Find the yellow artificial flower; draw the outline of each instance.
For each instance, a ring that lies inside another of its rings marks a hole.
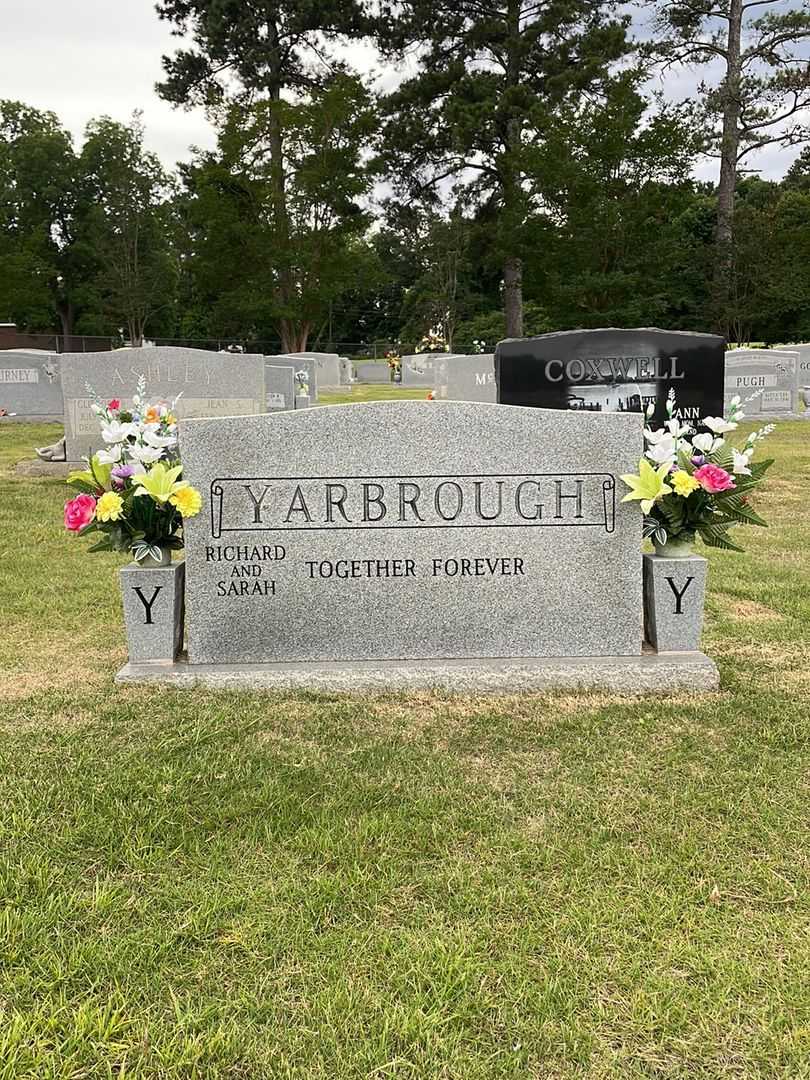
[[[676,494],[686,498],[694,491],[700,489],[700,483],[694,477],[684,470],[678,470],[672,476],[670,481]]]
[[[150,495],[157,503],[166,503],[175,492],[188,484],[177,479],[182,471],[182,464],[169,468],[164,463],[159,461],[152,465],[147,473],[133,477],[135,485],[134,495]]]
[[[639,463],[639,475],[629,474],[620,477],[631,490],[621,501],[626,502],[634,500],[640,500],[641,511],[645,514],[649,514],[654,502],[665,495],[669,494],[673,491],[665,482],[669,472],[670,466],[667,462],[656,469],[643,457]]]
[[[160,416],[159,409],[155,406],[148,406],[144,415],[144,421],[147,423],[158,423],[160,420]]]
[[[196,489],[189,485],[185,485],[177,489],[174,494],[170,497],[169,502],[178,509],[182,517],[186,518],[194,516],[199,513],[202,503],[201,495]]]
[[[117,521],[122,517],[123,509],[123,501],[120,495],[112,491],[106,491],[98,500],[96,506],[96,519],[102,522]]]

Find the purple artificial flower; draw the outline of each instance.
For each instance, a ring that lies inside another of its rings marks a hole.
[[[692,464],[698,467],[704,465],[705,461],[704,455],[696,454],[691,459]]]
[[[112,469],[111,473],[115,486],[122,487],[125,485],[125,481],[134,474],[134,466],[126,464],[116,466]]]

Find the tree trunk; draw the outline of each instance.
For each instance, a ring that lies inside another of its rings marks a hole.
[[[63,338],[73,337],[73,325],[75,314],[72,304],[67,300],[60,300],[56,302],[57,311],[59,316]]]
[[[716,259],[714,277],[714,298],[717,327],[728,337],[732,319],[731,304],[733,290],[734,262],[734,208],[740,135],[739,128],[741,106],[740,93],[741,65],[741,31],[744,6],[742,0],[730,0],[727,51],[727,69],[722,89],[723,125],[716,230]]]
[[[523,337],[522,260],[518,252],[518,241],[523,225],[523,201],[521,165],[522,127],[519,117],[511,116],[506,119],[504,164],[501,173],[503,193],[503,210],[501,228],[501,240],[505,247],[503,271],[506,337]],[[508,30],[506,80],[507,93],[520,84],[521,66],[521,0],[508,0],[507,15]]]
[[[503,271],[504,289],[504,306],[507,338],[518,338],[523,336],[522,262],[518,257],[512,257],[505,260]]]

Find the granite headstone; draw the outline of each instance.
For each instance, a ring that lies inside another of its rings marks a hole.
[[[401,360],[401,382],[403,386],[433,388],[435,381],[435,365],[459,354],[443,353],[423,353],[403,356]]]
[[[795,351],[756,349],[736,349],[726,353],[725,378],[725,405],[727,409],[732,396],[739,395],[744,402],[743,411],[746,417],[753,419],[795,418],[799,413],[799,353]]]
[[[350,385],[354,380],[354,374],[352,360],[348,357],[339,357],[340,385]]]
[[[495,379],[494,354],[475,354],[466,356],[450,356],[436,360],[434,367],[434,390],[437,399],[465,401],[477,401],[495,403],[497,399],[497,389]]]
[[[186,522],[188,660],[194,664],[442,658],[640,655],[642,638],[640,519],[637,507],[621,503],[620,475],[637,469],[642,429],[642,416],[507,409],[480,403],[399,401],[220,420],[182,420],[180,425],[185,477],[203,493],[202,513]]]
[[[810,405],[808,401],[810,397],[810,343],[784,345],[783,350],[796,352],[798,356],[798,377],[799,395],[806,405],[803,417],[810,419]]]
[[[668,393],[675,390],[678,417],[697,423],[701,417],[719,415],[723,407],[724,339],[715,335],[668,331],[651,328],[625,329],[612,328],[556,332],[526,339],[508,339],[497,344],[495,358],[499,403],[592,412],[643,412],[651,402],[655,407],[653,424],[664,424]]]
[[[295,408],[295,377],[293,369],[288,366],[278,366],[266,363],[265,368],[266,402],[268,412],[272,412],[290,410]]]
[[[259,355],[218,353],[178,347],[145,347],[104,352],[60,354],[60,359],[67,456],[67,461],[77,461],[103,446],[98,421],[91,409],[92,399],[87,389],[88,385],[102,401],[117,398],[126,404],[135,392],[139,377],[145,376],[148,399],[168,402],[180,395],[176,410],[180,417],[227,416],[262,413],[266,410],[265,379],[265,358]]]
[[[59,358],[56,354],[39,351],[10,350],[0,352],[0,409],[20,417],[39,417],[57,420],[62,419],[63,411]]]
[[[358,365],[357,370],[357,380],[362,383],[378,384],[391,382],[391,372],[387,363],[372,363],[370,362]]]
[[[299,355],[315,360],[317,375],[317,387],[335,387],[340,385],[340,358],[336,353],[304,352]]]
[[[303,353],[296,353],[292,354],[280,354],[266,357],[267,362],[276,366],[289,366],[296,374],[301,371],[306,371],[307,393],[312,403],[317,401],[319,384],[318,375],[318,365],[316,360],[313,356]],[[299,386],[297,393],[303,393]]]

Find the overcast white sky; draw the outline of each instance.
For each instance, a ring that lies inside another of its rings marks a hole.
[[[158,98],[153,85],[162,77],[161,56],[176,47],[168,26],[155,15],[153,0],[0,0],[0,98],[11,98],[55,113],[79,141],[88,119],[104,114],[125,122],[136,108],[143,111],[148,144],[169,168],[189,156],[190,146],[211,147],[215,140],[203,112],[176,110]],[[770,149],[752,163],[764,177],[780,178],[798,152],[794,149],[785,151]],[[687,96],[695,81],[686,74],[666,80],[669,96]],[[363,48],[355,61],[357,68],[368,74],[374,62],[372,51]],[[697,170],[702,179],[716,179],[717,165],[711,162]]]

